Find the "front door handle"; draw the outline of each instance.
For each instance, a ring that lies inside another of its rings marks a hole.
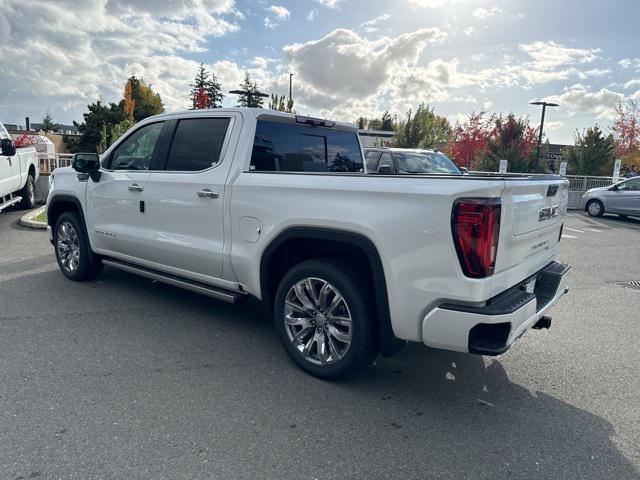
[[[208,198],[215,199],[219,197],[219,194],[207,188],[197,191],[197,195],[202,198]]]
[[[144,191],[144,187],[135,183],[131,185],[128,188],[129,191],[140,192]]]

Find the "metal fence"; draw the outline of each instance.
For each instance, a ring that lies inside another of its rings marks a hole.
[[[72,162],[73,154],[47,153],[38,153],[40,173],[42,175],[50,175],[53,170],[57,168],[63,167],[70,166]]]

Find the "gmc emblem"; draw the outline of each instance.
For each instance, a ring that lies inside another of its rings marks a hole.
[[[539,213],[539,220],[540,222],[552,219],[558,215],[559,206],[557,205],[553,205],[555,206],[546,207],[540,210]]]

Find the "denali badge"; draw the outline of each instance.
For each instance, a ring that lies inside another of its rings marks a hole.
[[[555,206],[546,207],[540,210],[539,213],[539,220],[540,222],[552,219],[558,215],[559,206],[557,205],[553,205]]]

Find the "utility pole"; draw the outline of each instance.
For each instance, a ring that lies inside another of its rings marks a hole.
[[[546,107],[557,107],[558,104],[548,102],[540,101],[530,102],[531,105],[542,105],[542,111],[540,127],[539,135],[536,152],[536,161],[539,161],[540,158],[541,144],[543,133],[544,122],[546,110]]]

